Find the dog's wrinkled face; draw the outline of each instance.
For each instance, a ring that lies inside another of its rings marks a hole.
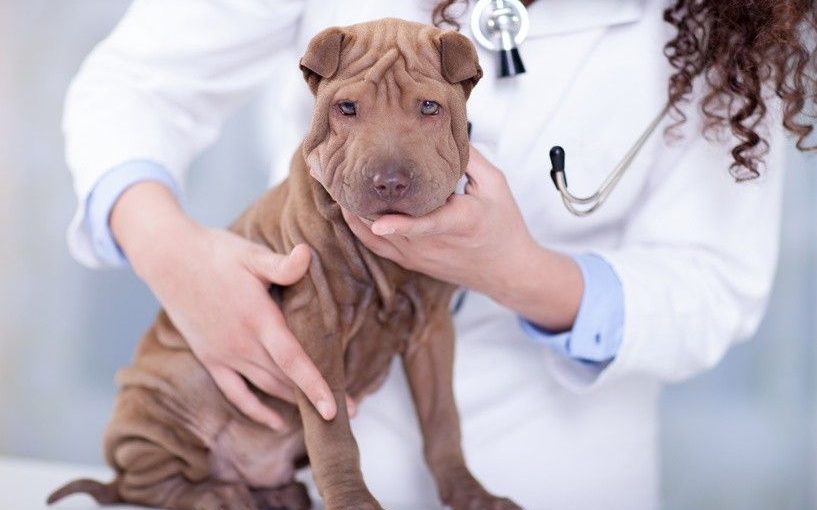
[[[311,173],[340,205],[354,214],[370,220],[387,213],[399,213],[417,216],[426,214],[444,204],[464,172],[468,157],[467,125],[465,103],[470,92],[482,74],[473,45],[461,34],[392,18],[341,28],[330,28],[318,34],[310,43],[301,63],[305,78],[317,100],[311,127],[303,146],[303,153]]]

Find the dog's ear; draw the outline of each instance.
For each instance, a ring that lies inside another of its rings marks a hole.
[[[442,71],[445,79],[451,83],[458,83],[462,85],[467,99],[473,88],[481,78],[483,73],[478,61],[478,57],[474,46],[468,38],[454,31],[445,31],[438,37]]]
[[[314,96],[316,92],[321,79],[332,78],[339,68],[341,52],[345,34],[341,28],[333,27],[324,30],[317,34],[309,43],[305,53],[300,61],[300,68]]]

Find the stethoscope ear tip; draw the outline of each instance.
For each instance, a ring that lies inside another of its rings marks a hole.
[[[551,148],[549,154],[553,170],[563,171],[565,163],[565,152],[562,147],[557,145]]]
[[[566,183],[566,176],[564,175],[565,167],[565,150],[560,146],[553,146],[550,150],[549,154],[551,162],[551,168],[550,175],[553,182],[557,189],[559,189],[559,185],[557,181],[557,174],[561,173]]]

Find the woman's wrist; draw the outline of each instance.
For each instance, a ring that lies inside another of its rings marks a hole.
[[[149,279],[151,274],[162,271],[163,264],[168,258],[168,250],[172,250],[187,235],[200,227],[184,213],[175,196],[167,187],[160,183],[151,181],[143,181],[135,184],[124,191],[112,208],[109,223],[114,238],[127,257],[135,272],[144,279]]]
[[[520,244],[511,252],[505,265],[506,270],[495,278],[495,288],[491,295],[493,299],[534,323],[550,331],[564,331],[572,328],[581,303],[584,287],[581,271],[578,265],[571,257],[544,247],[531,238]]]

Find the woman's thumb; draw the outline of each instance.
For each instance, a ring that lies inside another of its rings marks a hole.
[[[271,252],[265,249],[254,252],[253,257],[253,269],[258,275],[271,283],[282,285],[290,285],[300,280],[308,270],[311,258],[311,249],[305,244],[300,244],[295,246],[291,252],[287,255],[283,255]]]

